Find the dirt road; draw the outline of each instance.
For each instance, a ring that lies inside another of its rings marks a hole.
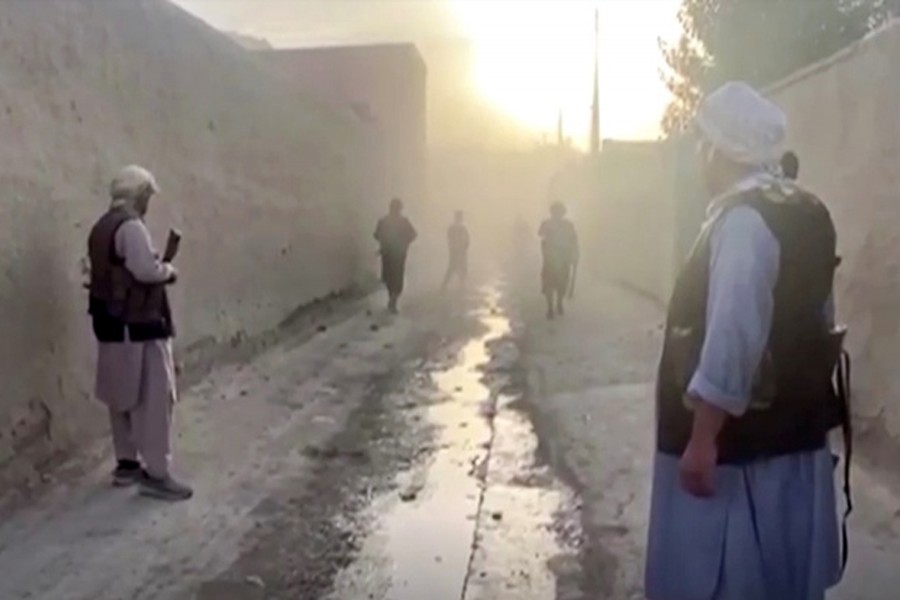
[[[375,297],[345,307],[323,322],[299,326],[252,360],[219,367],[186,392],[178,411],[177,470],[189,477],[198,492],[191,502],[168,506],[108,487],[108,461],[76,477],[62,473],[47,493],[0,524],[0,598],[55,600],[444,600],[533,600],[642,599],[641,576],[652,440],[652,381],[661,323],[657,306],[585,276],[566,318],[548,324],[531,286],[495,279],[460,296],[417,298],[399,318],[383,315]],[[853,524],[853,558],[846,582],[831,596],[836,600],[888,600],[900,584],[900,528],[895,491],[879,484],[876,474],[859,469],[856,484],[858,508]]]
[[[185,393],[178,409],[177,469],[196,486],[196,499],[184,504],[163,505],[108,486],[108,461],[81,476],[61,481],[46,495],[0,524],[0,598],[58,600],[389,598],[555,598],[578,588],[577,549],[579,523],[570,491],[535,461],[536,439],[525,416],[515,407],[522,393],[517,348],[510,338],[511,323],[501,304],[501,289],[495,284],[447,299],[421,298],[400,318],[384,316],[372,298],[347,311],[351,315],[325,328],[295,333],[248,362],[221,367]]]

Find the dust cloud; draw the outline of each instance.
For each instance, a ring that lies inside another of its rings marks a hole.
[[[411,215],[419,224],[422,271],[431,271],[444,260],[444,232],[457,208],[465,211],[473,239],[472,261],[476,272],[482,259],[506,256],[513,247],[521,260],[523,243],[536,245],[536,229],[552,198],[582,205],[570,190],[581,186],[575,183],[560,184],[582,159],[574,149],[556,146],[556,139],[542,145],[535,133],[524,127],[485,100],[474,82],[474,50],[447,1],[377,0],[358,2],[351,0],[265,0],[221,2],[217,0],[178,0],[179,4],[222,30],[262,39],[277,48],[397,42],[414,42],[428,65],[428,199],[410,199]]]

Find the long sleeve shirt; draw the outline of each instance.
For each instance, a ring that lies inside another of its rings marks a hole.
[[[142,221],[135,219],[122,224],[115,235],[116,254],[124,260],[126,269],[140,282],[148,284],[163,283],[169,280],[175,272],[174,266],[161,261],[152,241],[149,231]]]
[[[839,548],[832,460],[828,447],[820,450],[787,455],[740,465],[726,465],[716,468],[714,497],[698,500],[680,488],[678,457],[660,454],[655,457],[646,574],[646,593],[649,598],[682,598],[744,600],[822,600],[825,590],[840,578]],[[768,342],[774,305],[773,292],[779,273],[780,246],[760,215],[750,207],[735,207],[721,218],[712,234],[706,335],[697,368],[688,387],[690,393],[736,417],[742,415],[749,406],[753,381]],[[762,183],[766,176],[760,174],[743,182],[728,193],[750,189]],[[822,307],[827,317],[834,308]]]

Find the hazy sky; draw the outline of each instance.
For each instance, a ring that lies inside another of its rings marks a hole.
[[[604,137],[627,138],[655,137],[668,95],[659,78],[660,59],[657,39],[676,37],[678,0],[173,0],[219,28],[267,38],[274,46],[383,41],[419,41],[448,36],[468,38],[474,47],[476,88],[487,100],[514,119],[537,132],[555,132],[558,111],[562,109],[568,134],[583,146],[588,132],[591,97],[594,8],[600,9],[600,50],[601,126]]]

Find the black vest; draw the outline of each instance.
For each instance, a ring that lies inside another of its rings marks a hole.
[[[107,212],[92,228],[88,242],[88,248],[91,267],[89,306],[95,336],[99,342],[123,342],[126,338],[137,342],[171,338],[175,335],[165,284],[145,284],[136,280],[128,270],[115,248],[115,237],[120,227],[129,221],[139,219],[138,215],[124,208],[115,208]]]
[[[664,345],[657,381],[657,445],[660,452],[680,456],[690,439],[694,415],[684,394],[697,367],[705,337],[706,315],[710,270],[710,238],[718,223],[737,205],[756,209],[780,245],[779,275],[773,292],[774,307],[768,346],[758,370],[748,411],[740,418],[729,418],[719,437],[719,463],[730,464],[821,448],[830,429],[839,425],[839,407],[832,381],[836,359],[832,333],[824,311],[832,286],[836,264],[836,234],[827,208],[814,196],[789,184],[777,184],[728,197],[706,222],[676,283],[669,307]]]

